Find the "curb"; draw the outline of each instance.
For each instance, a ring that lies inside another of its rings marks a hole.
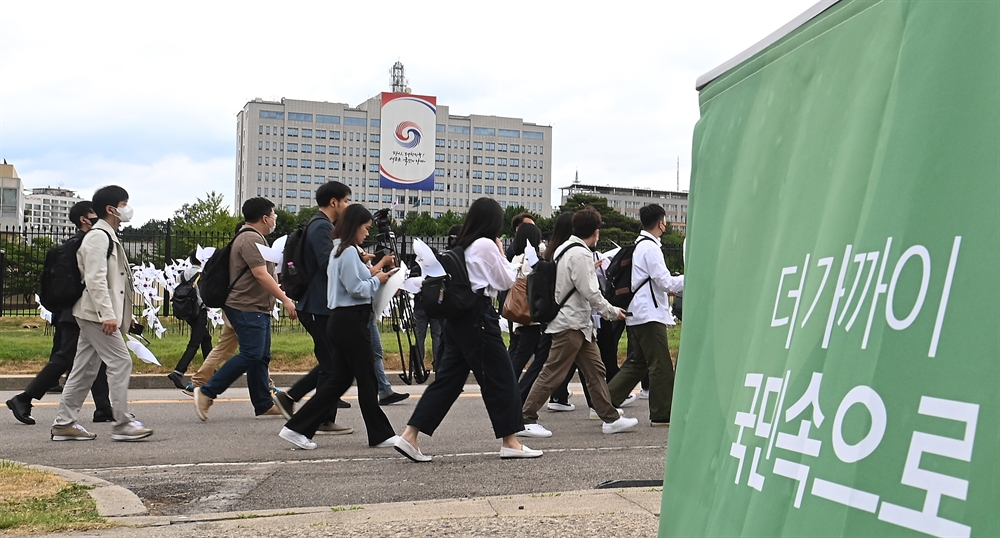
[[[64,469],[38,465],[25,465],[25,467],[55,474],[75,483],[92,487],[88,493],[96,501],[98,514],[102,517],[109,518],[114,518],[146,516],[150,513],[139,497],[126,488],[112,484],[104,480]]]

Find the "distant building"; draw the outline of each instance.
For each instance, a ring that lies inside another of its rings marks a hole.
[[[22,183],[13,165],[0,163],[0,229],[25,226],[25,202]]]
[[[25,195],[25,224],[43,229],[73,228],[74,224],[69,220],[69,211],[72,206],[83,200],[74,191],[62,188],[45,187],[32,189],[30,194]]]
[[[292,212],[315,205],[315,191],[319,184],[329,181],[339,181],[353,188],[353,200],[374,209],[395,204],[394,217],[403,218],[408,212],[419,211],[438,217],[448,211],[464,214],[472,200],[485,196],[496,199],[503,207],[518,205],[547,216],[551,210],[552,128],[515,118],[478,115],[460,116],[450,115],[448,106],[437,104],[435,190],[381,189],[379,175],[381,93],[354,107],[346,104],[288,99],[269,101],[258,99],[248,102],[237,115],[237,144],[235,189],[237,209],[248,198],[259,196],[268,198],[279,207]],[[394,86],[394,91],[406,91]]]
[[[635,219],[639,219],[639,208],[654,203],[661,205],[666,211],[668,220],[673,228],[682,234],[686,234],[686,229],[688,198],[688,192],[665,191],[637,188],[590,185],[575,182],[569,186],[560,188],[562,204],[571,196],[577,194],[584,194],[606,198],[610,207],[627,216]]]

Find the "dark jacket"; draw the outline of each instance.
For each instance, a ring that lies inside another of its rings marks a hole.
[[[306,295],[296,304],[296,311],[319,315],[329,316],[331,312],[327,305],[327,292],[328,280],[327,269],[333,244],[332,239],[333,224],[322,211],[317,211],[318,218],[309,225],[305,235],[304,260],[307,273],[312,276]]]

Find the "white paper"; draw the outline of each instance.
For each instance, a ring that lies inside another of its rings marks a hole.
[[[127,346],[141,361],[159,366],[161,365],[152,352],[141,343],[141,342],[130,335],[127,335]]]
[[[422,285],[424,278],[423,276],[418,276],[405,279],[402,288],[406,291],[412,294],[420,293]]]
[[[196,251],[196,257],[200,262],[203,266],[207,262],[209,258],[213,255],[216,250],[216,247],[204,247],[204,248],[200,245],[198,245]]]
[[[538,260],[538,255],[536,249],[532,245],[529,240],[527,243],[527,247],[525,250],[525,256],[529,267],[534,267]]]
[[[271,262],[276,264],[276,273],[280,275],[283,265],[283,248],[288,236],[282,236],[274,242],[272,246],[266,246],[258,243],[257,247],[266,261]]]
[[[617,247],[607,252],[598,254],[600,255],[602,264],[601,265],[602,269],[606,271],[609,268],[611,260],[615,257],[622,247],[618,246]]]
[[[413,244],[413,250],[416,256],[416,261],[421,268],[421,274],[428,277],[437,276],[444,276],[446,273],[443,267],[437,259],[432,250],[428,245],[419,239],[414,239]]]
[[[48,323],[53,324],[52,312],[47,310],[41,303],[39,296],[35,293],[34,299],[39,309],[41,318]]]
[[[373,312],[380,315],[384,312],[389,304],[391,299],[402,286],[404,282],[407,271],[406,265],[400,262],[400,268],[393,274],[389,278],[386,283],[380,286],[372,300]]]

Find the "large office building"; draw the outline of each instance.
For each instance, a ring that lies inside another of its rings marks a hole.
[[[282,98],[279,102],[256,99],[247,103],[237,116],[236,206],[240,207],[245,199],[257,196],[267,197],[279,207],[292,212],[315,205],[315,190],[324,182],[339,181],[352,187],[353,199],[373,209],[394,206],[393,217],[403,218],[410,212],[424,212],[436,217],[448,212],[465,213],[472,200],[485,196],[496,199],[503,207],[521,206],[544,215],[551,214],[551,170],[552,128],[514,118],[480,115],[459,116],[450,114],[447,106],[438,104],[435,140],[435,179],[433,191],[381,188],[379,174],[381,93],[352,108],[346,104]]]
[[[569,197],[576,194],[584,194],[606,198],[609,206],[629,217],[639,219],[639,208],[654,203],[661,205],[666,211],[668,220],[673,228],[686,235],[688,192],[665,191],[637,188],[591,185],[575,182],[568,187],[560,187],[561,201],[563,205]]]
[[[32,189],[30,194],[25,195],[25,222],[30,226],[47,229],[73,228],[74,224],[69,220],[69,211],[71,207],[82,200],[74,191],[62,188],[45,187]]]

